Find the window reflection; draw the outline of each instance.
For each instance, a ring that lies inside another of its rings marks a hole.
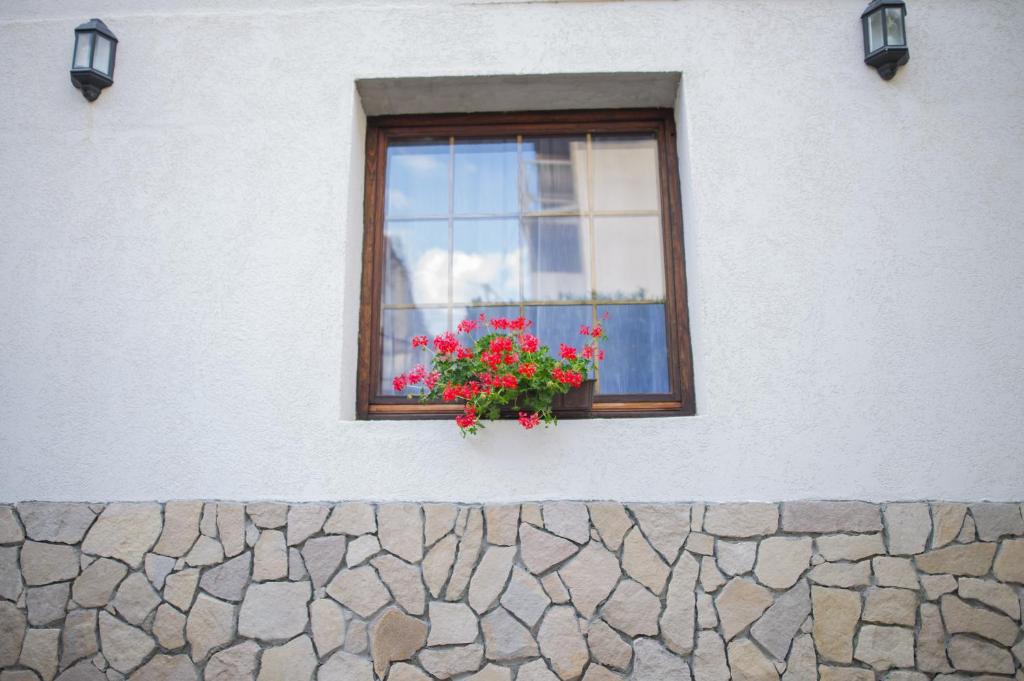
[[[391,377],[426,359],[408,346],[413,335],[435,335],[464,319],[480,315],[513,317],[523,314],[534,322],[534,331],[556,351],[559,342],[580,345],[579,325],[594,323],[602,312],[609,311],[607,360],[600,370],[598,391],[606,395],[670,393],[665,324],[665,288],[657,140],[653,135],[594,135],[392,141],[388,147],[385,203],[381,394],[392,395]]]

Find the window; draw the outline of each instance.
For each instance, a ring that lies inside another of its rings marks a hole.
[[[607,360],[600,365],[594,409],[585,416],[680,415],[695,413],[674,129],[669,109],[503,114],[388,116],[368,120],[365,222],[357,414],[363,418],[428,417],[461,409],[458,405],[425,405],[394,392],[390,379],[425,359],[409,345],[413,335],[437,335],[482,312],[492,316],[526,316],[543,343],[574,342],[579,326],[607,317]]]

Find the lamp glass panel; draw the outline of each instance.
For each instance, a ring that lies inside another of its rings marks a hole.
[[[878,10],[868,16],[868,52],[870,53],[883,47],[884,40],[883,37],[883,10]]]
[[[894,8],[890,7],[885,9],[887,44],[889,46],[904,46],[905,42],[903,15],[901,8]]]
[[[73,68],[89,68],[91,59],[93,34],[89,33],[76,33],[76,38],[73,62]]]
[[[104,36],[97,34],[92,66],[95,70],[99,71],[108,76],[110,75],[110,65],[111,41]]]

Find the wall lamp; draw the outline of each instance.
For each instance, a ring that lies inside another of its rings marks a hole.
[[[75,30],[75,42],[70,76],[74,87],[81,90],[84,97],[91,102],[98,98],[102,89],[112,85],[116,50],[118,40],[106,25],[100,19],[95,18],[78,26]]]
[[[909,52],[907,44],[905,23],[906,5],[902,0],[872,0],[861,16],[864,40],[865,63],[876,68],[881,78],[888,81],[894,76],[898,68],[909,61]]]

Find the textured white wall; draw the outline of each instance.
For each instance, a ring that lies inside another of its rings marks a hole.
[[[1024,30],[1024,4],[1011,0],[909,0],[910,63],[888,84],[861,63],[860,0],[500,3],[189,0],[6,0],[0,17],[0,500],[153,498],[418,499],[608,498],[665,500],[810,498],[1024,498]],[[690,418],[565,422],[554,431],[525,433],[512,422],[463,442],[449,422],[357,422],[352,419],[361,224],[362,138],[365,122],[353,84],[357,78],[611,71],[678,71],[683,73],[680,119],[687,263],[700,415]],[[67,82],[73,26],[94,15],[104,19],[120,39],[115,85],[91,106]]]

